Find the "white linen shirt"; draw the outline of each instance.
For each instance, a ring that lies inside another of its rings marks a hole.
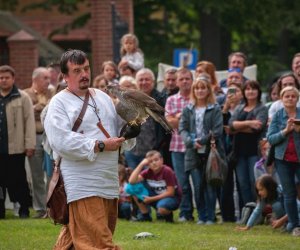
[[[90,97],[88,106],[82,122],[77,131],[73,133],[72,127],[78,117],[83,105],[84,96],[81,96],[82,101],[76,96],[68,91],[64,90],[57,94],[51,99],[45,121],[45,129],[50,145],[54,152],[62,157],[61,166],[61,170],[65,185],[68,203],[84,198],[89,197],[96,196],[109,199],[118,198],[119,194],[118,167],[118,151],[107,151],[94,153],[95,140],[105,140],[106,138],[102,131],[97,127],[98,119],[95,113],[94,105]],[[95,89],[90,89],[91,96],[92,95],[99,110],[99,116],[103,126],[112,137],[118,136],[120,121],[111,98],[102,91]]]

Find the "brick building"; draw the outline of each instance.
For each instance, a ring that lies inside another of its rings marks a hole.
[[[119,57],[119,40],[122,34],[129,32],[133,32],[133,5],[132,0],[87,0],[79,4],[77,12],[71,15],[61,14],[58,10],[54,8],[50,11],[46,11],[38,9],[22,11],[25,6],[35,2],[32,0],[22,0],[15,11],[11,13],[9,12],[0,11],[0,64],[9,64],[17,70],[16,81],[20,88],[27,88],[31,83],[31,74],[33,69],[38,66],[45,66],[51,62],[58,61],[63,51],[69,48],[76,49],[81,49],[87,52],[91,57],[93,75],[99,74],[102,62],[106,60],[113,60],[118,63]],[[84,16],[82,15],[91,16],[84,27],[74,29],[66,33],[54,33],[59,29],[61,29],[72,22],[74,19]]]

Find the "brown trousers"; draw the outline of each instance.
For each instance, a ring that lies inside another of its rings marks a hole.
[[[90,197],[69,203],[69,224],[62,227],[60,234],[53,250],[70,250],[74,249],[79,250],[95,250],[104,249],[106,250],[121,249],[120,247],[114,244],[112,240],[114,231],[116,226],[117,216],[117,199],[106,199],[98,197]]]

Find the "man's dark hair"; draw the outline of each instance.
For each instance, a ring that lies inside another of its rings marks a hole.
[[[4,65],[0,66],[0,73],[5,73],[9,72],[14,78],[15,76],[15,71],[11,66],[7,65]]]
[[[88,58],[86,53],[80,50],[67,50],[62,56],[60,61],[60,65],[61,71],[63,74],[67,74],[69,69],[68,68],[67,63],[69,62],[73,63],[77,65],[82,65]]]
[[[46,68],[52,68],[56,70],[58,72],[60,72],[60,64],[55,62],[51,62],[53,63],[48,64]]]

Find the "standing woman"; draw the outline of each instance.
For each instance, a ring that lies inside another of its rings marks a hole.
[[[239,105],[238,105],[229,121],[229,126],[232,133],[234,133],[234,151],[237,158],[236,172],[238,185],[241,195],[242,202],[239,203],[242,207],[249,202],[254,202],[256,198],[255,189],[254,166],[255,162],[259,160],[258,153],[258,147],[259,141],[265,131],[268,117],[267,109],[261,102],[261,91],[259,83],[256,81],[250,80],[245,83],[243,90],[244,103]]]
[[[182,137],[186,147],[185,160],[185,171],[190,172],[195,190],[194,196],[198,213],[198,220],[197,224],[203,224],[206,222],[207,225],[213,224],[215,221],[216,189],[210,185],[205,183],[204,177],[205,175],[205,167],[210,141],[210,131],[213,132],[217,145],[218,150],[222,157],[225,156],[222,142],[223,122],[222,113],[220,107],[215,103],[215,99],[210,81],[206,78],[198,77],[193,83],[191,91],[191,102],[183,111],[179,125],[179,132]]]
[[[299,221],[296,201],[297,193],[295,181],[295,175],[300,181],[300,166],[299,162],[300,156],[300,127],[294,119],[300,119],[300,108],[296,106],[299,99],[299,93],[297,88],[290,86],[283,88],[280,94],[280,98],[283,104],[284,108],[277,111],[273,117],[267,133],[267,138],[271,145],[275,145],[275,167],[278,173],[281,184],[282,184],[284,200],[284,204],[288,217],[287,231],[290,231],[299,225]]]
[[[201,61],[197,63],[195,73],[195,78],[197,78],[200,74],[205,73],[207,73],[211,78],[211,83],[214,94],[217,96],[222,93],[223,93],[221,88],[219,86],[216,76],[216,69],[215,65],[211,62],[207,61]]]

